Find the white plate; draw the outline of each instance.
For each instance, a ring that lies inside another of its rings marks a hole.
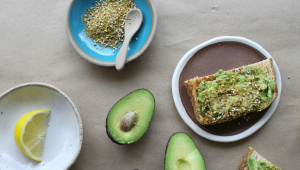
[[[254,48],[264,55],[267,58],[272,58],[272,56],[262,47],[258,44],[252,41],[242,37],[226,36],[222,36],[224,37],[219,37],[212,39],[197,46],[187,52],[179,62],[174,72],[172,79],[172,92],[175,105],[181,117],[186,124],[195,132],[199,135],[205,138],[213,141],[222,142],[231,142],[239,140],[249,136],[255,132],[260,128],[267,122],[274,112],[278,104],[280,97],[282,86],[280,73],[276,63],[273,58],[273,65],[275,70],[276,76],[276,80],[278,87],[278,95],[274,102],[271,105],[268,110],[262,118],[252,126],[246,130],[238,134],[230,136],[221,136],[210,133],[201,129],[198,125],[194,123],[188,115],[183,105],[179,92],[179,78],[182,71],[185,66],[189,60],[196,52],[205,47],[216,43],[227,42],[237,42],[245,44]]]
[[[0,97],[0,147],[0,170],[19,169],[28,169],[33,170],[37,169],[48,170],[68,169],[75,161],[81,149],[83,133],[81,119],[76,107],[68,96],[54,86],[42,83],[30,83],[19,85],[3,93]],[[18,148],[14,140],[14,129],[17,122],[23,115],[31,111],[37,110],[40,109],[50,109],[51,111],[45,139],[43,155],[41,162],[35,161],[24,155]]]

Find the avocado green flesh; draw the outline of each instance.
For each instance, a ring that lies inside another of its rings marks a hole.
[[[214,75],[216,79],[212,81],[202,81],[199,86],[198,89],[199,110],[200,114],[205,115],[209,117],[213,117],[216,121],[230,118],[233,116],[238,116],[242,113],[254,111],[260,111],[268,103],[272,100],[274,91],[276,87],[275,82],[266,76],[259,68],[246,66],[242,70],[234,72],[228,71],[224,71],[220,70]]]
[[[206,170],[204,161],[201,155],[194,142],[187,134],[179,132],[180,133],[175,133],[169,140],[166,152],[165,161],[165,170]]]
[[[107,118],[107,127],[110,134],[113,139],[119,143],[125,144],[129,144],[134,142],[141,138],[147,130],[153,114],[155,103],[153,95],[149,91],[145,89],[140,89],[142,90],[137,90],[129,94],[116,103],[110,111]],[[123,116],[130,111],[135,112],[138,116],[137,122],[133,128],[129,131],[125,132],[120,129],[120,122]]]
[[[265,162],[262,162],[256,159],[251,156],[249,156],[247,160],[247,162],[249,170],[282,170],[277,167],[273,165],[272,166]]]

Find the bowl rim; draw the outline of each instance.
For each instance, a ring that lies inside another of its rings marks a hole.
[[[101,66],[103,66],[110,67],[115,66],[115,61],[110,62],[106,61],[99,60],[89,55],[82,50],[76,42],[73,37],[71,32],[70,25],[70,11],[73,5],[73,3],[77,0],[72,0],[69,4],[69,6],[67,12],[66,32],[70,42],[75,50],[81,57],[85,59],[91,63]],[[150,8],[152,16],[152,27],[150,31],[149,35],[146,41],[140,50],[139,50],[134,54],[128,58],[126,58],[126,63],[127,63],[139,57],[148,47],[151,43],[153,39],[156,32],[157,26],[157,22],[158,16],[157,18],[157,13],[153,0],[144,0],[149,3],[148,4]]]
[[[48,88],[57,92],[60,94],[69,102],[73,109],[78,122],[79,129],[79,133],[78,146],[75,154],[68,164],[64,169],[66,170],[68,169],[74,164],[78,157],[81,150],[83,139],[83,127],[81,118],[79,112],[77,108],[71,99],[63,92],[59,89],[52,85],[46,83],[36,82],[29,82],[31,83],[26,83],[18,85],[7,90],[0,95],[0,99],[1,99],[7,95],[15,90],[20,89],[25,87],[34,86],[39,86]]]
[[[220,36],[222,37],[217,37],[200,44],[188,51],[181,59],[175,69],[172,79],[172,94],[175,105],[177,110],[179,114],[183,120],[194,132],[203,137],[209,140],[219,142],[232,142],[240,140],[245,138],[251,135],[261,128],[264,124],[268,121],[275,111],[279,101],[281,93],[282,87],[281,77],[279,69],[273,57],[273,65],[276,75],[276,80],[278,88],[278,95],[274,102],[272,103],[270,107],[266,113],[261,119],[248,129],[238,134],[230,136],[220,136],[209,133],[203,130],[191,120],[191,119],[187,114],[185,109],[181,101],[181,98],[179,92],[179,79],[181,72],[186,64],[189,60],[195,53],[203,48],[212,44],[223,42],[239,42],[254,48],[264,55],[267,58],[272,58],[272,57],[263,47],[256,43],[250,40],[243,37],[233,36]]]

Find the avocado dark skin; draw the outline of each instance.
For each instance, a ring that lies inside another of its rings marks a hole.
[[[145,89],[139,89],[129,93],[118,101],[114,105],[110,110],[107,116],[106,121],[106,132],[109,138],[115,143],[121,145],[126,145],[134,143],[138,141],[144,134],[147,130],[151,121],[152,117],[155,107],[155,100],[153,94],[149,90]]]
[[[119,145],[127,145],[129,144],[121,143],[117,141],[113,138],[108,130],[107,123],[106,125],[106,132],[108,136],[111,140],[113,142]],[[107,119],[106,120],[107,122]]]

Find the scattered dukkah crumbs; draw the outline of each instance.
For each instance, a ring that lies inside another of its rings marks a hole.
[[[98,44],[102,47],[110,47],[116,49],[120,48],[120,42],[124,40],[124,33],[125,17],[129,10],[136,8],[136,4],[134,4],[133,0],[105,0],[107,1],[100,0],[100,2],[97,1],[92,4],[96,5],[87,10],[87,13],[81,16],[81,18],[85,25],[86,26],[85,31],[87,36],[92,39],[96,43],[94,45]]]
[[[288,79],[290,79],[290,76],[288,76]]]
[[[247,122],[248,121],[250,117],[248,116],[244,116],[244,118]]]

